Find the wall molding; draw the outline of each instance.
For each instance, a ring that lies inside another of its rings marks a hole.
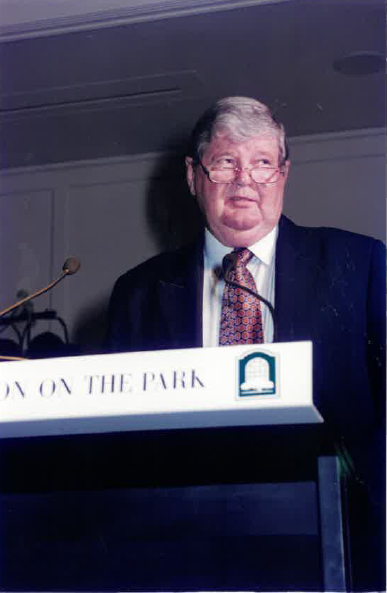
[[[293,161],[294,163],[307,162],[308,156],[313,151],[313,161],[318,160],[318,152],[324,153],[324,161],[327,157],[324,144],[330,143],[330,152],[334,148],[332,158],[343,156],[348,157],[348,140],[352,141],[351,156],[385,156],[386,134],[385,128],[371,128],[367,129],[292,137],[288,138],[290,149],[294,148],[297,152]],[[0,182],[14,177],[19,178],[25,175],[54,173],[59,174],[82,169],[82,170],[108,168],[116,166],[129,167],[138,166],[148,169],[149,165],[157,163],[166,153],[162,152],[148,152],[150,153],[133,154],[95,159],[87,159],[79,161],[69,161],[53,164],[18,167],[0,170]],[[178,152],[170,152],[171,162],[175,159],[177,164],[181,162],[182,154]],[[0,193],[2,188],[0,184]]]

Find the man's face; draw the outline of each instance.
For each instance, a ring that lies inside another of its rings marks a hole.
[[[276,183],[263,185],[255,183],[251,177],[249,171],[244,170],[238,171],[234,182],[228,184],[212,183],[201,166],[193,166],[191,157],[186,157],[188,185],[192,194],[197,196],[199,205],[205,216],[207,226],[212,233],[222,244],[232,247],[246,247],[260,240],[272,230],[282,214],[284,190],[290,163],[287,161],[283,167],[283,172]],[[279,166],[279,149],[278,140],[275,134],[268,133],[237,143],[231,141],[226,135],[218,136],[212,139],[202,158],[203,165],[208,169],[214,166],[228,166],[235,163],[238,168],[247,169],[262,164],[274,167]]]

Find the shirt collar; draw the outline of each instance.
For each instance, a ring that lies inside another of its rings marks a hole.
[[[278,232],[278,225],[276,225],[268,234],[259,241],[253,245],[249,246],[249,250],[263,263],[267,265],[271,264],[275,250],[276,243]]]
[[[222,261],[225,255],[231,252],[232,248],[225,246],[217,240],[206,227],[204,242],[205,266],[211,269],[214,269],[222,265]],[[249,250],[262,262],[267,265],[271,264],[275,250],[276,241],[278,233],[278,225],[276,225],[268,234],[259,241],[249,247]]]
[[[215,269],[222,266],[223,257],[227,254],[231,252],[231,248],[220,243],[210,231],[205,227],[204,247],[205,261],[205,267],[211,269]]]

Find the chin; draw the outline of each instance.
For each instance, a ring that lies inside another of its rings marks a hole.
[[[224,226],[232,232],[253,232],[261,225],[263,221],[261,216],[254,215],[254,216],[244,214],[236,217],[235,213],[232,215],[224,215],[221,221]]]
[[[271,224],[263,224],[262,222],[252,227],[245,228],[235,227],[234,228],[228,227],[224,227],[220,233],[218,233],[217,237],[224,245],[235,248],[242,247],[248,247],[254,244],[266,236],[274,227],[276,223]]]
[[[220,233],[216,235],[218,239],[223,245],[234,248],[241,247],[247,247],[253,244],[258,241],[260,237],[257,233],[258,229],[242,230],[226,228]]]

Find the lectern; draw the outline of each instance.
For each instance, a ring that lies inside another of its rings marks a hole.
[[[344,591],[346,587],[346,555],[338,464],[312,396],[312,345],[308,342],[93,356],[5,363],[0,367],[1,584],[3,590],[136,591]]]

